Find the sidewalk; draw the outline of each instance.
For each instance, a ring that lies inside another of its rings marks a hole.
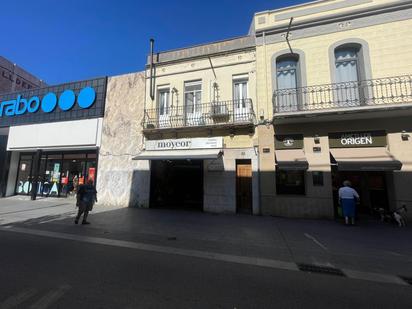
[[[198,212],[152,209],[135,209],[131,208],[115,209],[96,206],[89,218],[93,225],[88,226],[73,225],[74,209],[52,219],[49,215],[11,224],[12,226],[92,237],[102,237],[109,239],[217,253],[246,257],[261,258],[329,267],[412,277],[412,231],[411,227],[401,228],[373,221],[366,222],[354,227],[347,227],[333,221],[313,220],[303,220],[241,215],[217,215]],[[49,207],[58,207],[65,210],[74,205],[57,205]]]
[[[74,216],[77,211],[74,198],[55,198],[51,197],[45,198],[39,197],[34,201],[31,200],[29,196],[14,196],[6,198],[0,198],[0,225],[10,224],[12,223],[33,221],[39,223],[44,223],[49,221],[60,220]],[[104,208],[97,208],[96,213],[103,211],[115,209],[113,208],[108,207]]]

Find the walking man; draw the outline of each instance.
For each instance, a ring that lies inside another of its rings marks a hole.
[[[77,201],[76,206],[78,206],[78,213],[75,220],[75,224],[78,224],[80,218],[83,213],[83,219],[82,224],[90,224],[87,220],[88,215],[89,211],[91,211],[95,202],[97,202],[97,192],[94,186],[93,185],[93,181],[92,179],[88,179],[87,183],[84,185],[80,185],[77,192]]]
[[[351,182],[347,180],[343,182],[343,186],[339,190],[339,204],[341,205],[344,218],[345,218],[345,225],[349,225],[349,218],[350,220],[352,225],[355,225],[355,220],[356,202],[359,202],[360,200],[358,193],[352,188],[351,187]]]

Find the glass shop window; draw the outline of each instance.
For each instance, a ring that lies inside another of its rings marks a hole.
[[[305,171],[296,170],[276,170],[276,190],[277,194],[294,195],[305,195],[305,179],[304,175]]]

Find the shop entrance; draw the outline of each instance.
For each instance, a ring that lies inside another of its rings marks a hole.
[[[342,185],[343,181],[348,180],[351,182],[352,186],[358,193],[361,201],[357,208],[357,211],[359,215],[373,214],[373,209],[378,208],[389,209],[387,188],[386,181],[386,172],[380,171],[337,171],[332,173],[333,191],[335,210],[337,210],[338,202],[338,190]]]
[[[161,208],[190,209],[199,210],[203,210],[203,160],[151,160],[151,167],[150,207]]]
[[[38,166],[38,172],[35,171],[35,161],[36,155],[33,153],[20,153],[19,165],[16,184],[15,193],[21,195],[31,195],[34,181],[37,181],[37,197],[64,197],[73,196],[76,194],[78,186],[85,183],[89,178],[95,184],[97,164],[97,155],[96,151],[91,152],[46,152],[42,153]]]

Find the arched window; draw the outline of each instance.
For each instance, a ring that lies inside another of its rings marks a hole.
[[[342,82],[360,81],[359,62],[359,54],[360,48],[356,46],[343,46],[335,49],[335,66],[336,82]]]
[[[276,85],[277,91],[276,96],[277,102],[276,102],[278,111],[293,111],[298,109],[298,89],[300,86],[300,80],[299,63],[299,59],[298,55],[283,55],[276,58]]]
[[[335,65],[335,69],[336,93],[337,105],[342,106],[356,106],[361,105],[362,95],[361,97],[362,90],[360,86],[360,82],[364,77],[362,65],[363,65],[361,50],[361,44],[347,44],[336,47],[334,51]]]

